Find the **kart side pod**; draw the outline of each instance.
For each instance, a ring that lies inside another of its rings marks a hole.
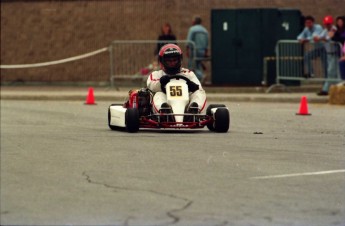
[[[119,104],[114,104],[110,106],[108,110],[108,122],[109,126],[111,129],[115,129],[117,127],[126,127],[125,120],[126,108]]]

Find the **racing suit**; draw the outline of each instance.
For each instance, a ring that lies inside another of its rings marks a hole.
[[[162,70],[158,70],[160,71],[156,71],[152,72],[148,78],[147,82],[147,86],[151,91],[155,93],[153,99],[153,104],[152,102],[154,112],[158,113],[163,103],[167,102],[167,98],[165,93],[161,91],[161,87],[160,78],[163,76],[168,75]],[[187,69],[183,68],[182,67],[180,73],[177,74],[183,76],[184,76],[190,80],[198,85],[199,85],[199,89],[192,93],[190,93],[190,103],[195,102],[198,104],[199,112],[202,112],[205,107],[206,103],[206,94],[202,87],[200,82],[196,76],[193,72]]]

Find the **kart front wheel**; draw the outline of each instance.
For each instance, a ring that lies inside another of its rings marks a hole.
[[[125,122],[127,131],[132,133],[137,132],[138,132],[139,128],[139,112],[137,108],[129,108],[126,110],[125,117]]]
[[[211,104],[207,107],[206,114],[209,116],[213,117],[212,112],[211,114],[211,109],[214,108],[223,107],[227,107],[223,104]],[[211,122],[213,123],[207,124],[207,128],[211,131],[215,131],[215,129],[214,122]]]
[[[214,116],[214,121],[215,119],[214,126],[214,131],[218,132],[225,133],[229,130],[230,122],[230,114],[228,109],[226,108],[218,108],[215,113]]]

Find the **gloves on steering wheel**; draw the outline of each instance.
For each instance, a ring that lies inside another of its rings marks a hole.
[[[198,90],[199,89],[199,85],[191,81],[188,81],[187,83],[189,91],[190,92],[194,92]]]
[[[165,94],[166,92],[166,91],[165,87],[168,82],[169,84],[170,78],[168,75],[165,75],[161,77],[160,80],[161,85],[161,89]]]

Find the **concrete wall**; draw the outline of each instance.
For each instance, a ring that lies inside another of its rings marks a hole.
[[[330,14],[336,16],[345,13],[345,0],[186,0],[104,0],[90,1],[86,0],[72,1],[12,1],[1,1],[1,64],[25,64],[57,60],[86,53],[108,46],[112,40],[156,39],[159,34],[161,25],[165,22],[170,22],[178,39],[185,39],[192,19],[193,15],[201,15],[204,20],[204,25],[210,30],[210,15],[211,9],[230,8],[296,8],[301,10],[304,15],[313,15],[320,24],[324,15]],[[109,80],[109,54],[106,52],[93,57],[77,61],[54,66],[26,69],[1,69],[1,82],[22,81],[67,82],[93,81],[100,82]]]

